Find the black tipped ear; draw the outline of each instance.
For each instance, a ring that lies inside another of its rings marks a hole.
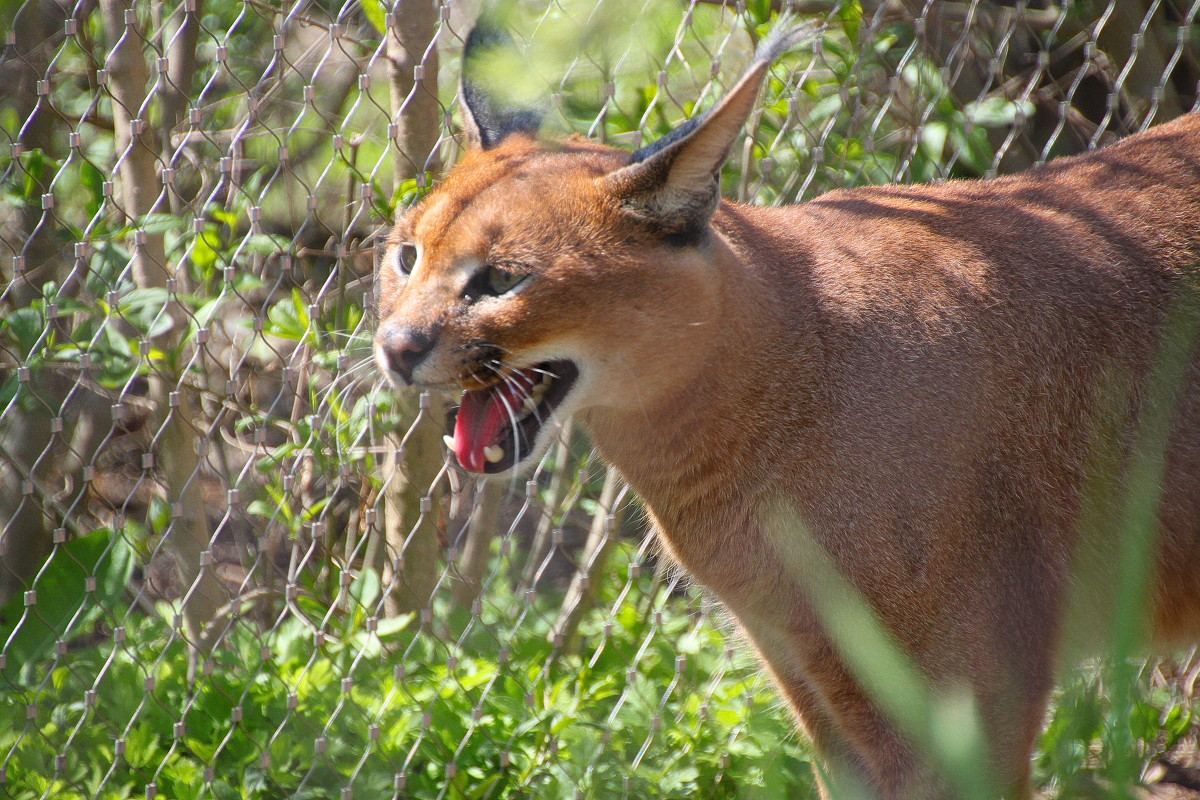
[[[502,76],[486,74],[490,63],[493,67],[499,63],[496,55],[518,57],[513,44],[504,29],[482,16],[467,37],[464,49],[460,96],[464,128],[470,148],[491,149],[508,136],[517,133],[536,135],[541,125],[542,111],[534,107],[499,108],[497,100],[486,88]]]
[[[772,32],[760,45],[752,63],[737,84],[714,108],[688,121],[666,136],[632,154],[631,163],[601,179],[607,189],[628,211],[667,234],[682,234],[703,229],[717,207],[720,197],[720,171],[756,102],[761,85],[771,62],[781,54],[812,38],[814,31],[810,26],[795,26],[787,16],[780,18]]]

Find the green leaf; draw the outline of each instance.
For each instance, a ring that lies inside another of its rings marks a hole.
[[[101,171],[85,158],[80,164],[80,179],[81,187],[86,191],[85,210],[89,218],[94,218],[104,202],[103,186],[105,179]]]
[[[771,15],[771,0],[750,0],[746,4],[746,9],[755,25],[763,25],[767,23]]]
[[[242,252],[269,255],[279,254],[288,251],[288,241],[283,237],[270,234],[254,234],[244,237],[242,244]]]
[[[239,218],[237,214],[227,209],[213,206],[209,208],[209,213],[212,218],[218,222],[226,225],[233,230],[237,230]]]
[[[1165,715],[1162,724],[1162,728],[1167,737],[1165,744],[1167,748],[1172,747],[1188,733],[1191,727],[1192,717],[1188,710],[1182,705],[1172,705]]]
[[[132,728],[126,737],[125,748],[125,758],[129,765],[135,768],[153,768],[161,763],[162,746],[156,733],[151,725],[141,724]]]
[[[294,289],[290,301],[286,298],[273,305],[268,311],[268,332],[283,339],[301,342],[311,338],[309,314],[303,296],[298,289]],[[311,341],[315,344],[315,338]]]
[[[863,20],[863,10],[859,0],[853,0],[840,5],[837,13],[847,37],[852,44],[857,44],[859,31]]]
[[[350,596],[365,609],[372,610],[379,597],[382,585],[379,573],[372,569],[363,569],[350,585],[349,590]]]
[[[31,604],[25,606],[27,593],[17,593],[0,610],[0,637],[7,660],[5,671],[11,681],[17,677],[15,671],[27,666],[32,669],[52,652],[56,642],[84,632],[103,609],[113,607],[125,591],[134,563],[133,551],[123,537],[110,529],[101,529],[57,546],[31,588]],[[95,578],[95,591],[88,590],[89,578]]]
[[[20,389],[20,382],[15,375],[14,375],[3,382],[0,386],[0,407],[7,408],[13,401]],[[28,398],[28,392],[25,397]]]
[[[949,133],[949,129],[946,123],[937,120],[928,122],[922,129],[921,138],[922,149],[929,158],[937,164],[941,162],[947,138]]]
[[[24,153],[21,157],[25,177],[22,183],[24,199],[31,203],[35,202],[45,189],[42,182],[51,169],[57,170],[61,163],[50,158],[39,148],[34,148]]]
[[[137,227],[149,234],[160,234],[183,230],[186,224],[183,218],[179,215],[167,213],[152,213],[143,217]]]
[[[973,128],[969,133],[962,127],[956,126],[951,132],[951,136],[955,149],[958,153],[961,163],[972,170],[977,175],[982,175],[992,166],[994,154],[985,129],[978,127]]]
[[[1160,712],[1155,706],[1144,702],[1139,702],[1134,705],[1129,718],[1130,729],[1134,736],[1146,742],[1153,742],[1157,739],[1160,729]]]
[[[963,110],[970,122],[987,127],[1000,127],[1014,124],[1018,117],[1031,118],[1036,110],[1031,101],[1014,101],[1000,97],[990,97],[979,102],[968,104]]]
[[[377,624],[376,635],[381,638],[394,635],[401,632],[408,627],[416,617],[416,613],[407,613],[379,620]]]
[[[27,356],[31,354],[41,335],[47,325],[40,310],[30,307],[14,309],[3,318],[3,325],[20,349],[21,353]]]
[[[215,225],[207,224],[203,232],[194,237],[189,255],[198,276],[207,276],[216,268],[219,258],[220,238]]]
[[[382,0],[361,0],[361,5],[364,15],[368,21],[382,36],[386,31],[385,20],[386,8]]]

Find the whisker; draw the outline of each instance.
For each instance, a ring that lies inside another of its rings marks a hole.
[[[368,380],[374,382],[381,381],[384,376],[364,371],[374,364],[373,358],[365,357],[357,363],[337,372],[331,382],[315,395],[318,404],[328,403],[331,398],[341,402]]]
[[[530,371],[544,375],[550,377],[554,379],[558,379],[562,377],[557,374],[550,371],[535,367],[530,367],[525,370]]]
[[[474,342],[469,345],[470,348],[475,349],[490,349],[498,351],[504,354],[511,354],[511,350],[495,343],[484,341],[479,342]]]
[[[512,385],[514,385],[512,378],[506,376],[502,370],[507,370],[510,375],[514,376],[518,375],[522,372],[501,361],[497,361],[489,367]],[[536,403],[531,411],[540,425],[544,422],[540,415]],[[519,387],[528,396],[530,396],[525,388]]]
[[[474,362],[469,365],[468,370],[469,370],[468,375],[473,380],[480,383],[485,383],[486,375],[479,372],[478,368],[481,362]]]
[[[371,366],[375,364],[374,357],[368,357],[340,371],[339,375],[347,376]]]
[[[521,445],[518,421],[513,409],[511,408],[507,397],[501,394],[500,399],[503,404],[510,421],[513,433],[513,442],[515,450],[514,455],[514,461],[519,452]],[[524,391],[513,379],[504,373],[502,369],[490,363],[485,362],[485,365],[499,376],[501,380],[511,387],[519,391]]]
[[[518,369],[508,364],[502,360],[494,360],[500,365],[513,372],[533,372],[556,379],[562,377],[552,372],[535,366]],[[477,346],[495,349],[505,354],[510,353],[508,349],[486,342],[478,343]]]
[[[549,408],[549,413],[547,418],[543,419],[538,407],[535,403],[535,407],[531,411],[537,420],[540,427],[550,423],[554,423],[560,426],[564,425],[566,420],[559,417],[557,409],[553,407]],[[562,377],[550,371],[537,368],[527,368],[523,370],[519,370],[502,361],[495,362],[497,366],[514,374],[531,371],[548,376],[556,380]],[[538,469],[541,469],[540,463]]]
[[[353,391],[359,387],[367,376],[359,376],[360,379],[352,381],[335,392],[333,391],[338,388],[336,382],[331,384],[318,396],[323,404],[332,398],[339,404],[344,404],[346,398],[350,396]]]

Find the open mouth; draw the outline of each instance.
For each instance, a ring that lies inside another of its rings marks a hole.
[[[487,388],[464,391],[458,411],[452,415],[452,434],[445,437],[446,443],[464,469],[474,473],[493,474],[506,471],[522,461],[534,450],[540,430],[549,421],[554,410],[568,394],[578,375],[578,370],[572,361],[562,360],[542,363],[505,374],[502,380]]]

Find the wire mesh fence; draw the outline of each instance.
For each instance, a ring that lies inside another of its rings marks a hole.
[[[813,793],[808,750],[719,612],[657,557],[634,498],[569,427],[532,475],[484,484],[457,470],[442,443],[446,397],[396,394],[379,380],[370,358],[372,282],[379,229],[428,190],[460,151],[456,94],[460,50],[477,5],[434,0],[186,0],[182,2],[0,1],[3,152],[0,156],[0,409],[0,795],[7,797],[795,797]],[[784,2],[822,27],[811,49],[783,58],[724,176],[726,196],[767,205],[796,202],[848,185],[993,176],[1087,150],[1195,108],[1200,74],[1200,1],[1002,2]],[[525,59],[522,79],[553,111],[548,128],[633,148],[651,141],[712,103],[736,76],[782,4],[766,2],[521,2],[511,31]],[[1148,719],[1136,742],[1145,761],[1195,739],[1190,699],[1200,668],[1188,661],[1147,668]],[[1061,723],[1046,735],[1038,779],[1051,792],[1095,762],[1094,731]],[[1094,682],[1070,702],[1104,716]]]

